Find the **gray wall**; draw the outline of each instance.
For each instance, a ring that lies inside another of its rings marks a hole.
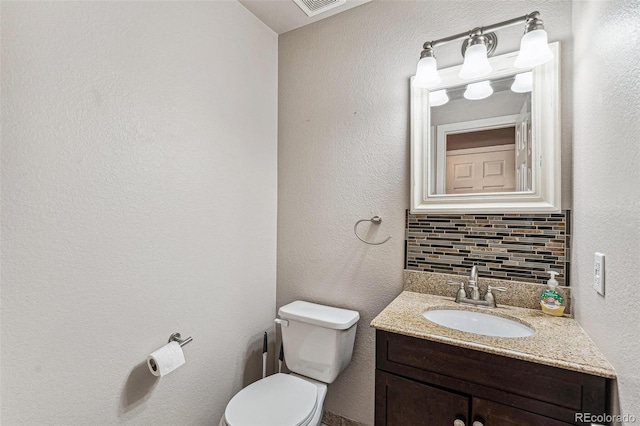
[[[231,396],[259,373],[262,330],[273,329],[276,266],[277,36],[237,2],[2,2],[2,401],[2,425],[175,424],[216,424]],[[187,364],[164,378],[155,381],[144,365],[146,355],[165,343],[174,330],[195,338],[185,349]]]
[[[278,256],[277,305],[282,305],[298,298],[357,309],[361,315],[352,365],[330,386],[325,407],[330,411],[367,424],[373,424],[374,402],[374,332],[368,324],[402,289],[405,210],[409,204],[409,77],[413,75],[423,42],[539,10],[552,40],[562,42],[563,79],[570,82],[571,58],[571,3],[567,1],[456,2],[452,1],[375,1],[279,36]],[[571,84],[563,84],[563,152],[566,177],[563,181],[563,196],[570,201]],[[369,232],[367,224],[361,224],[360,233],[378,241],[390,234],[394,237],[383,246],[368,246],[358,241],[352,233],[355,221],[375,215],[382,215],[383,223]],[[518,49],[522,27],[500,31],[498,54]],[[440,66],[445,67],[461,63],[458,42],[436,50]]]
[[[640,417],[640,376],[637,363],[640,350],[640,303],[637,296],[640,283],[640,149],[639,143],[640,125],[640,54],[638,28],[640,9],[637,0],[618,1],[579,1],[574,4],[573,24],[575,41],[574,70],[574,208],[572,282],[576,318],[614,366],[619,377],[618,384],[621,412],[635,415],[637,422]],[[595,251],[606,254],[605,268],[606,272],[605,297],[598,295],[592,288]]]
[[[357,309],[362,314],[353,363],[331,387],[325,408],[353,419],[373,424],[374,333],[367,324],[402,288],[404,212],[408,205],[408,77],[413,74],[422,42],[540,9],[552,40],[563,41],[563,160],[565,173],[571,173],[572,134],[576,141],[573,175],[563,177],[564,206],[570,201],[573,177],[574,236],[573,269],[576,316],[618,370],[622,412],[639,413],[640,380],[633,366],[638,349],[635,292],[640,272],[639,197],[638,100],[631,88],[638,88],[637,9],[633,1],[574,3],[575,56],[571,44],[571,6],[569,2],[452,2],[374,2],[280,36],[278,191],[276,198],[276,36],[235,2],[195,3],[2,3],[2,291],[2,424],[210,424],[217,421],[231,395],[258,375],[260,330],[271,329],[275,296],[275,203],[278,198],[278,306],[299,298]],[[188,364],[160,381],[152,379],[142,361],[175,330],[195,337],[185,349]],[[598,297],[589,286],[595,250],[607,253],[607,298]],[[354,221],[380,214],[385,219],[379,229],[359,228],[372,240],[394,235],[385,246],[365,246],[352,235]],[[501,32],[498,54],[517,49],[519,28]],[[460,63],[458,44],[437,50],[441,67]]]

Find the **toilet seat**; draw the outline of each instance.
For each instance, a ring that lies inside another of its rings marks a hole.
[[[304,426],[308,425],[317,409],[318,389],[316,385],[293,375],[278,373],[257,381],[243,389],[232,398],[225,410],[224,419],[228,426],[253,426],[257,425],[272,426]]]

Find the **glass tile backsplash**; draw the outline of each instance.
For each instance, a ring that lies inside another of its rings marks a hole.
[[[463,275],[468,274],[472,265],[477,265],[481,277],[494,278],[537,283],[545,283],[549,276],[545,272],[550,269],[559,272],[557,279],[560,285],[569,285],[570,211],[564,210],[556,214],[411,214],[407,212],[405,251],[405,268],[409,270],[458,274]]]

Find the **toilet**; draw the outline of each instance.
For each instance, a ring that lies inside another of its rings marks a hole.
[[[291,374],[277,373],[257,381],[243,389],[233,397],[227,406],[218,426],[316,426],[320,425],[327,388],[346,367],[351,361],[359,312],[301,301],[296,301],[279,308],[277,321],[281,326],[285,360]]]

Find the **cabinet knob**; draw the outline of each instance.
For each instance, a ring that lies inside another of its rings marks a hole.
[[[473,426],[484,426],[482,422],[478,421],[474,421],[472,425]]]
[[[454,421],[453,426],[465,426],[465,422],[463,420],[457,419],[455,420]]]

